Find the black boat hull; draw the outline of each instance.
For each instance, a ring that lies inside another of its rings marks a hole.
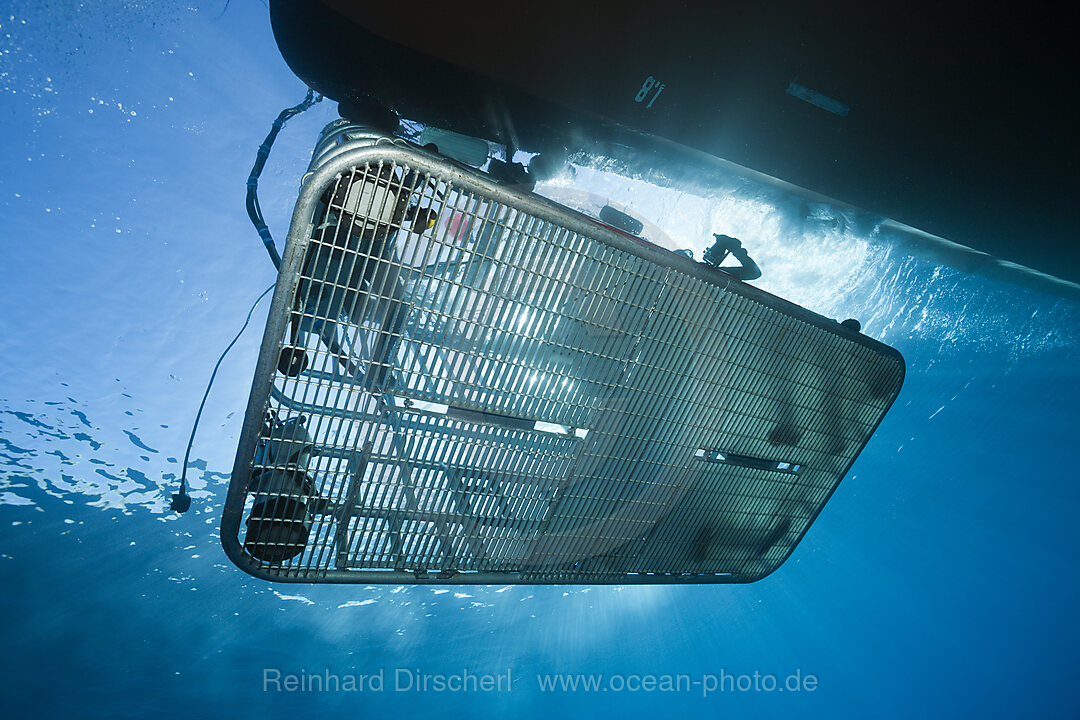
[[[1077,163],[1075,83],[1065,77],[1070,66],[1063,31],[1051,32],[1052,18],[1035,23],[959,10],[833,4],[828,13],[794,1],[748,4],[694,2],[671,6],[640,1],[577,3],[555,0],[539,6],[484,1],[432,7],[325,0],[271,0],[271,18],[280,50],[294,72],[313,88],[347,107],[375,99],[403,117],[531,150],[628,145],[636,132],[667,140],[1074,284],[1080,282],[1080,257],[1074,213]]]

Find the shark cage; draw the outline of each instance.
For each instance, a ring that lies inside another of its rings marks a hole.
[[[220,529],[225,551],[239,567],[262,579],[291,582],[398,583],[724,583],[756,581],[781,566],[817,516],[898,394],[905,370],[900,353],[860,333],[694,261],[405,141],[339,120],[323,130],[296,205],[262,343]]]

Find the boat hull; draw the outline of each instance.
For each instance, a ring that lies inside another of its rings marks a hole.
[[[332,0],[272,0],[271,17],[281,53],[298,76],[321,93],[348,106],[374,99],[404,117],[533,151],[634,146],[638,134],[664,139],[942,238],[1073,283],[1080,282],[1080,256],[1073,214],[1077,152],[1073,134],[1077,103],[1075,84],[1066,80],[1062,33],[950,8],[928,11],[834,4],[828,14],[796,2],[746,4],[691,2],[671,7],[637,1],[581,4],[555,0],[536,10],[520,4],[472,2],[428,8],[418,14],[412,6]]]

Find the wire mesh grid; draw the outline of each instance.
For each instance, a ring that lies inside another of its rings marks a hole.
[[[538,198],[497,186],[483,176],[414,148],[348,140],[333,154],[322,148],[297,207],[255,378],[223,520],[222,540],[234,561],[254,575],[279,580],[335,582],[747,582],[766,576],[786,559],[865,444],[900,389],[904,368],[899,353],[816,315]]]

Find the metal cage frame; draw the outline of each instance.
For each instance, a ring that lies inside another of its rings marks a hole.
[[[733,583],[758,581],[784,563],[820,512],[898,395],[905,369],[901,353],[836,322],[541,197],[499,184],[479,171],[342,120],[324,129],[299,193],[260,350],[221,523],[222,545],[233,563],[253,576],[279,582],[491,584]],[[461,197],[477,200],[467,219],[488,226],[487,247],[416,220],[454,211]],[[486,310],[487,325],[469,303],[533,308],[536,327],[591,327],[583,334],[552,337],[514,332],[506,311]],[[586,386],[573,402],[529,389],[522,371],[561,361],[563,384]],[[415,265],[421,246],[425,259],[451,257],[468,270],[483,265],[487,284],[450,276],[451,260]],[[502,277],[562,297],[558,308],[531,302],[525,285],[497,294]],[[439,372],[398,362],[409,351],[419,364],[427,348],[442,353]],[[486,337],[507,338],[528,357],[481,349]],[[438,316],[450,330],[423,335],[411,317]],[[514,258],[498,249],[520,240],[523,249]],[[470,380],[448,372],[472,362]],[[355,257],[366,269],[358,273],[340,259]],[[564,282],[546,273],[576,267]],[[443,451],[464,447],[450,463]],[[275,408],[292,416],[266,418]],[[322,367],[306,366],[312,352]],[[475,379],[493,375],[491,388]]]

